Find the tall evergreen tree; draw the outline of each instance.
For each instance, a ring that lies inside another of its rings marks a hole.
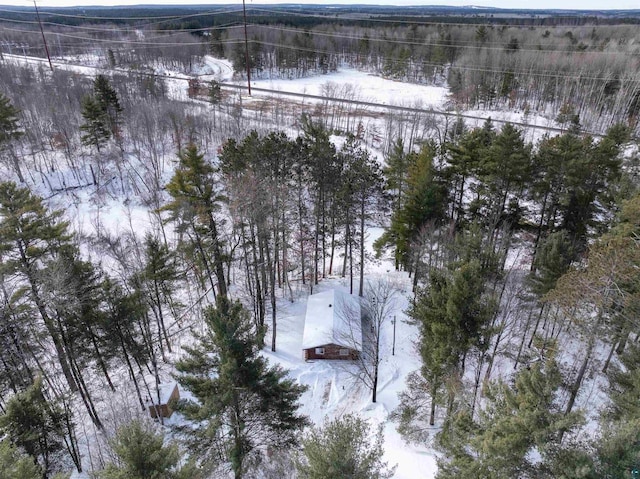
[[[185,401],[179,408],[191,422],[181,430],[190,447],[204,463],[213,468],[219,468],[229,464],[235,478],[248,477],[251,462],[249,458],[260,459],[259,447],[287,448],[294,444],[297,431],[307,424],[306,418],[297,414],[298,400],[305,389],[286,377],[286,371],[278,367],[270,367],[265,359],[258,354],[260,346],[253,323],[248,313],[239,302],[232,303],[220,295],[216,308],[209,308],[204,312],[208,330],[195,346],[185,348],[186,356],[175,365],[179,373],[177,378],[182,387],[189,391],[197,401]]]
[[[385,159],[387,164],[383,170],[387,183],[386,188],[394,193],[394,199],[393,210],[396,211],[401,208],[405,191],[411,153],[406,152],[402,138],[398,138],[391,146],[391,150]]]
[[[409,311],[409,316],[420,326],[420,351],[422,359],[421,373],[423,380],[412,379],[410,386],[415,389],[404,395],[397,415],[404,416],[403,427],[408,430],[413,427],[409,424],[414,420],[420,421],[427,415],[415,408],[425,405],[411,404],[412,399],[417,392],[415,388],[428,388],[424,392],[431,396],[430,402],[429,425],[434,426],[437,403],[441,401],[442,389],[446,384],[455,384],[464,372],[466,355],[473,350],[486,351],[491,332],[490,321],[493,316],[495,305],[491,298],[485,291],[486,277],[478,260],[474,259],[457,265],[452,264],[452,271],[432,270],[428,287],[418,293]],[[447,408],[451,410],[455,397],[455,390],[449,387],[447,394]]]
[[[117,137],[120,120],[120,116],[122,110],[117,93],[110,83],[106,76],[99,74],[94,80],[94,97],[97,104],[105,119],[109,130],[112,136]]]
[[[448,419],[448,423],[439,436],[439,447],[443,455],[438,464],[437,479],[450,479],[464,477],[480,477],[489,479],[528,478],[540,477],[538,471],[541,464],[532,458],[536,452],[544,457],[558,445],[563,432],[572,429],[581,422],[581,415],[576,413],[566,415],[556,402],[557,392],[562,383],[562,376],[554,360],[548,358],[545,363],[536,363],[519,371],[512,385],[500,382],[490,385],[487,390],[487,403],[477,419],[472,418],[469,410],[463,410]]]
[[[452,184],[453,203],[451,213],[451,217],[460,223],[465,219],[464,196],[467,191],[467,182],[473,177],[479,177],[483,161],[496,136],[493,124],[489,119],[484,124],[482,128],[477,128],[463,134],[457,141],[447,144],[448,166],[445,171]],[[475,206],[471,205],[475,208],[478,200],[476,199]]]
[[[480,166],[480,175],[488,190],[489,213],[494,221],[501,219],[506,207],[508,198],[510,194],[520,195],[526,182],[530,179],[531,161],[530,147],[524,143],[522,132],[510,124],[506,124],[495,138],[487,150]]]
[[[179,275],[174,255],[169,250],[167,246],[163,245],[157,237],[147,233],[145,240],[145,264],[141,278],[145,285],[145,292],[157,321],[158,338],[160,345],[164,342],[170,352],[171,348],[165,322],[165,314],[163,310],[164,306],[173,306],[172,296],[174,292]]]
[[[216,183],[213,166],[204,159],[204,155],[199,152],[196,145],[191,144],[182,151],[178,153],[179,163],[171,180],[166,187],[172,199],[164,208],[172,213],[172,219],[177,222],[177,227],[183,231],[187,229],[193,233],[197,250],[208,274],[213,291],[216,285],[221,297],[227,297],[227,286],[224,270],[225,257],[220,229],[221,221],[216,215],[220,208],[222,197],[215,187]],[[206,243],[207,239],[212,252],[209,252]],[[210,253],[214,264],[210,265]]]
[[[19,110],[14,107],[6,96],[0,93],[0,155],[6,149],[10,148],[12,140],[20,138],[23,134],[19,126]],[[20,181],[24,183],[24,179],[18,157],[18,155],[12,154],[10,161]]]
[[[46,263],[52,259],[62,244],[68,243],[70,237],[67,231],[67,223],[60,220],[61,211],[47,211],[41,199],[31,194],[28,189],[19,187],[11,182],[0,183],[0,251],[2,255],[2,268],[5,280],[14,277],[26,286],[20,293],[30,299],[38,312],[54,344],[58,359],[71,390],[75,391],[77,387],[76,381],[72,372],[59,329],[52,313],[45,304],[41,272]]]
[[[212,80],[209,85],[208,96],[209,102],[213,105],[218,105],[222,98],[222,93],[220,84],[217,80]]]
[[[575,258],[575,250],[567,232],[563,229],[548,236],[541,244],[534,260],[535,270],[532,274],[531,279],[533,290],[538,296],[542,296],[554,288],[558,280],[568,269],[571,263]]]
[[[381,426],[374,435],[366,421],[355,415],[347,415],[329,422],[322,427],[313,429],[302,441],[303,450],[296,465],[300,479],[348,478],[353,479],[386,479],[394,476],[395,467],[389,468],[382,458],[384,453],[383,446],[383,435]]]
[[[109,464],[95,476],[99,479],[197,479],[202,476],[193,463],[181,464],[182,460],[180,452],[176,445],[165,445],[164,436],[139,420],[134,421],[124,425],[119,428],[110,443],[112,449],[116,457],[116,462]]]
[[[313,203],[313,240],[314,244],[313,253],[313,271],[311,287],[311,291],[320,278],[325,276],[326,240],[327,222],[335,222],[337,213],[337,197],[342,185],[341,178],[342,164],[334,146],[331,142],[329,132],[322,123],[314,121],[304,114],[301,121],[303,134],[299,141],[303,158],[301,166],[305,171],[309,194]],[[346,209],[345,214],[346,241],[345,246],[345,261],[343,271],[344,276],[347,262],[347,247],[352,238],[351,224],[353,219],[348,216],[350,210]]]
[[[12,445],[9,439],[0,440],[0,479],[42,479],[42,472],[39,466],[35,463],[33,458],[19,451],[16,447]]]
[[[42,380],[38,379],[35,383],[23,392],[13,396],[6,406],[6,413],[0,416],[0,432],[5,435],[16,445],[20,447],[30,456],[37,459],[45,479],[57,468],[60,452],[64,450],[65,430],[63,423],[65,415],[56,404],[46,400],[42,390]]]
[[[15,108],[4,94],[0,93],[0,150],[3,145],[13,139],[20,137],[22,134],[19,127],[18,120],[19,110]]]
[[[340,151],[343,167],[343,183],[340,193],[343,206],[346,211],[346,225],[347,231],[354,230],[351,223],[359,223],[359,243],[354,237],[355,235],[348,234],[348,240],[358,246],[360,250],[359,274],[360,278],[358,295],[362,298],[364,290],[365,240],[366,221],[371,218],[372,212],[379,211],[381,206],[382,176],[378,165],[360,145],[354,136],[349,136]],[[349,246],[350,278],[351,290],[353,294],[353,257],[351,244]]]
[[[93,96],[85,96],[82,101],[82,116],[85,122],[80,126],[80,130],[85,133],[81,136],[81,140],[84,145],[95,147],[99,153],[101,148],[111,137],[111,133],[109,129],[105,115],[100,105]]]
[[[411,155],[412,162],[409,168],[405,197],[402,208],[398,210],[393,214],[390,227],[373,245],[379,253],[383,247],[393,245],[395,252],[396,267],[402,266],[411,271],[414,266],[411,262],[410,249],[414,240],[423,226],[431,221],[438,223],[443,220],[446,214],[447,196],[446,188],[433,163],[435,152],[434,148],[428,145],[424,147],[418,155]]]

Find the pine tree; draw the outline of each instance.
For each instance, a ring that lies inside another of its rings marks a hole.
[[[385,479],[393,477],[395,471],[395,467],[390,468],[382,459],[384,453],[382,424],[374,434],[366,421],[355,415],[346,415],[341,418],[328,422],[321,428],[314,428],[302,441],[303,448],[296,465],[300,479],[348,478],[353,479]]]
[[[418,155],[411,155],[412,163],[410,163],[403,206],[393,214],[390,228],[375,242],[374,246],[378,254],[384,246],[393,245],[395,249],[395,255],[396,267],[402,266],[409,270],[413,270],[410,253],[412,243],[422,227],[430,221],[438,223],[444,219],[446,213],[447,191],[433,163],[435,152],[431,146],[425,146]]]
[[[101,148],[111,137],[111,133],[104,112],[94,96],[85,96],[82,101],[82,116],[85,122],[79,128],[85,133],[81,136],[81,140],[84,145],[95,147],[99,153]]]
[[[71,390],[75,391],[77,387],[56,321],[48,309],[43,297],[41,271],[44,266],[56,253],[60,245],[68,242],[70,237],[67,231],[67,223],[60,221],[61,211],[48,212],[41,199],[31,194],[28,189],[19,187],[11,182],[0,183],[0,252],[2,252],[2,269],[5,277],[16,276],[27,286],[20,293],[29,298],[40,316],[54,344],[58,359]]]
[[[103,471],[97,473],[97,479],[197,479],[202,476],[193,463],[181,464],[182,460],[178,446],[171,444],[165,446],[163,434],[154,430],[148,425],[139,420],[135,420],[118,428],[114,438],[110,441],[110,445],[116,457],[115,463],[108,464]]]
[[[8,439],[0,440],[0,479],[42,479],[42,472],[39,466],[34,462],[33,458],[22,453],[12,445]]]
[[[32,195],[28,189],[17,187],[13,182],[0,183],[0,251],[2,255],[1,269],[5,279],[11,278],[17,288],[13,299],[28,305],[41,322],[39,328],[43,327],[51,339],[60,366],[71,391],[79,393],[95,425],[100,429],[102,425],[93,405],[90,392],[84,380],[84,361],[87,357],[86,342],[78,340],[82,337],[80,325],[92,315],[92,307],[82,309],[82,303],[90,304],[90,273],[84,277],[88,284],[80,284],[74,276],[85,269],[78,261],[77,250],[71,242],[71,236],[68,231],[68,224],[60,219],[63,214],[59,211],[48,211],[40,198]]]
[[[558,280],[568,269],[571,263],[575,258],[575,250],[566,231],[562,230],[549,235],[540,245],[534,261],[535,270],[531,278],[532,285],[534,293],[541,297],[554,288]]]
[[[20,138],[23,134],[19,126],[19,110],[12,105],[7,97],[0,93],[0,155],[8,146],[10,149],[12,140]],[[24,179],[18,157],[19,156],[14,154],[10,156],[10,161],[20,181],[24,183]]]
[[[346,214],[347,222],[346,227],[349,232],[352,228],[352,223],[359,223],[359,233],[360,261],[359,268],[360,278],[358,295],[362,298],[364,290],[365,236],[365,222],[372,217],[372,211],[379,211],[382,188],[382,176],[376,161],[371,158],[366,150],[361,147],[355,137],[350,135],[340,151],[342,159],[343,170],[342,174],[343,182],[340,192],[340,199]],[[351,291],[353,294],[353,261],[351,244],[349,246],[350,278]],[[349,234],[349,239],[352,244],[358,245],[357,241]]]
[[[624,354],[620,356],[621,364],[613,367],[609,375],[610,386],[609,395],[611,403],[608,413],[608,417],[618,420],[632,418],[640,420],[640,347],[635,343],[628,346]]]
[[[6,413],[0,416],[0,432],[8,437],[13,443],[21,448],[30,456],[37,459],[45,478],[56,469],[60,454],[64,447],[64,414],[57,405],[47,400],[43,394],[41,377],[35,383],[24,391],[12,397],[6,405]]]
[[[497,220],[502,218],[510,194],[520,195],[530,176],[531,168],[531,160],[530,147],[524,143],[522,132],[510,124],[506,124],[494,139],[491,145],[487,150],[480,166],[480,176],[488,190],[488,196],[490,220]]]
[[[14,107],[10,102],[10,100],[0,92],[0,150],[3,145],[13,139],[20,137],[22,133],[19,128],[18,121],[19,110]]]
[[[222,98],[222,93],[220,83],[215,80],[212,80],[209,85],[208,95],[209,101],[213,106],[219,104]]]
[[[117,137],[122,110],[117,93],[110,83],[108,79],[105,75],[97,75],[94,81],[94,97],[99,109],[106,120],[106,124],[112,136]]]
[[[194,233],[196,248],[208,274],[212,289],[215,291],[214,273],[220,297],[227,297],[227,286],[224,270],[225,257],[219,230],[219,220],[215,216],[220,207],[222,197],[219,192],[215,190],[214,168],[204,160],[204,154],[200,154],[195,144],[191,144],[177,155],[180,161],[171,180],[166,187],[173,200],[163,208],[172,213],[172,217],[177,223],[179,228],[189,229]],[[210,265],[209,253],[204,244],[205,237],[210,243],[213,265]]]
[[[321,277],[325,277],[326,241],[327,222],[332,223],[336,221],[339,210],[338,206],[351,206],[338,201],[337,197],[343,184],[341,180],[342,164],[334,146],[331,142],[329,132],[322,123],[313,121],[309,116],[303,115],[301,122],[303,134],[300,140],[300,147],[303,158],[302,162],[309,191],[313,205],[313,235],[314,247],[311,292]],[[354,219],[349,214],[351,209],[347,208],[343,212],[345,232],[345,260],[343,270],[343,277],[346,272],[346,267],[348,254],[347,250],[352,239],[352,226]]]
[[[420,349],[422,360],[421,375],[425,381],[412,381],[417,388],[427,388],[430,396],[430,406],[429,423],[432,427],[435,423],[436,406],[440,399],[442,389],[446,383],[455,383],[464,373],[466,355],[473,350],[486,351],[491,333],[490,322],[495,310],[494,300],[485,292],[486,273],[476,258],[460,264],[452,263],[450,271],[432,270],[428,287],[418,293],[408,313],[412,320],[420,326]],[[404,402],[396,414],[405,415],[406,428],[410,430],[410,416],[418,419],[427,416],[422,412],[414,409],[417,405]],[[450,388],[448,392],[448,410],[452,407],[454,399],[454,391]],[[404,397],[409,400],[417,393],[415,389]]]
[[[581,415],[576,413],[566,415],[556,403],[557,390],[562,385],[562,377],[554,360],[550,358],[544,363],[537,363],[518,372],[512,385],[501,382],[491,384],[487,389],[485,409],[481,410],[477,419],[473,419],[469,411],[463,410],[450,418],[439,436],[438,444],[443,456],[438,462],[437,479],[451,479],[463,477],[480,477],[490,479],[506,479],[516,477],[540,477],[535,470],[541,465],[532,460],[532,453],[536,451],[544,457],[557,446],[563,433],[577,426],[581,421]]]
[[[270,367],[265,359],[258,354],[260,344],[254,327],[248,313],[239,302],[232,303],[220,295],[216,308],[209,308],[204,312],[208,330],[194,347],[185,348],[186,356],[175,365],[180,374],[177,378],[182,387],[190,392],[198,402],[186,401],[178,408],[192,422],[180,430],[190,447],[204,463],[213,468],[229,464],[236,479],[246,477],[250,468],[250,458],[259,459],[258,446],[268,446],[276,449],[289,447],[295,444],[296,432],[307,424],[306,418],[297,414],[298,400],[305,389],[286,377],[286,371],[278,367]]]
[[[142,410],[146,410],[146,404],[142,395],[134,366],[148,365],[152,352],[154,338],[150,331],[150,321],[147,312],[148,307],[144,302],[139,290],[135,290],[127,294],[120,285],[109,279],[105,279],[102,284],[104,302],[100,325],[104,332],[104,343],[112,355],[120,359],[126,366],[129,376],[134,385],[139,402]]]
[[[448,162],[446,173],[453,183],[453,204],[451,217],[460,222],[464,221],[465,215],[463,200],[467,187],[467,181],[472,177],[479,177],[483,160],[489,148],[495,139],[496,133],[489,118],[484,124],[482,128],[477,128],[465,133],[454,143],[447,144]]]
[[[396,211],[400,209],[403,203],[403,197],[404,195],[410,161],[409,157],[411,154],[404,151],[404,143],[402,138],[398,138],[392,145],[389,153],[386,158],[386,166],[383,171],[387,181],[387,189],[393,191],[395,195],[393,210]]]
[[[163,306],[173,306],[172,295],[175,289],[175,285],[179,277],[175,260],[173,254],[169,251],[168,247],[162,244],[159,239],[148,233],[145,239],[145,265],[141,279],[146,286],[145,291],[151,305],[151,308],[157,321],[159,341],[161,347],[163,339],[170,353],[171,349],[165,323],[165,314],[163,311]]]
[[[93,95],[85,96],[82,101],[82,116],[85,121],[80,128],[85,133],[81,138],[84,145],[96,147],[99,153],[101,147],[112,137],[118,137],[119,133],[120,114],[122,110],[116,91],[111,85],[107,77],[103,75],[97,75],[94,81]]]

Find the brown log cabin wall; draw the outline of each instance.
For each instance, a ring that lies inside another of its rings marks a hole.
[[[304,359],[307,360],[323,359],[338,360],[354,360],[358,358],[358,351],[333,344],[329,344],[320,346],[312,348],[304,349]],[[320,348],[324,348],[324,354],[316,354],[316,348]],[[340,351],[345,349],[349,351],[348,355],[340,355]]]

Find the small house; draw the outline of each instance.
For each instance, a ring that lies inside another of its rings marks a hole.
[[[149,407],[148,406],[150,415],[154,419],[158,417],[158,412],[162,418],[169,418],[173,412],[172,406],[180,399],[179,389],[177,383],[173,382],[174,383],[162,384],[159,387],[159,393],[160,399],[159,404],[156,396]]]
[[[358,358],[362,350],[361,310],[359,298],[338,290],[329,290],[320,293],[309,295],[306,312],[302,346],[305,360],[320,359],[347,360],[353,360]]]

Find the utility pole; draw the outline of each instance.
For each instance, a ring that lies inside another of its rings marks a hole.
[[[36,0],[33,0],[36,13],[37,19],[40,29],[42,36],[43,42],[51,71],[53,71],[53,68],[50,56],[48,47],[44,33],[36,2]]]
[[[394,317],[392,321],[393,327],[393,335],[392,352],[392,356],[396,355],[395,354],[395,350],[396,334],[396,324],[397,320],[395,314]]]
[[[245,60],[247,72],[248,91],[248,95],[251,96],[250,73],[249,55],[248,46],[247,30],[246,11],[245,0],[243,0],[243,10],[244,28],[245,50]]]

